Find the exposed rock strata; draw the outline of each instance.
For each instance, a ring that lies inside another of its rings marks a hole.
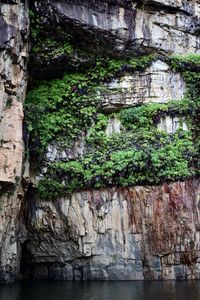
[[[23,245],[21,269],[24,278],[38,279],[88,280],[99,279],[113,280],[122,279],[132,280],[151,279],[200,279],[199,211],[200,189],[199,180],[194,180],[165,184],[159,186],[120,188],[107,188],[99,190],[89,190],[75,193],[70,197],[42,201],[35,192],[34,188],[30,187],[26,200],[26,208],[24,212],[28,238]],[[199,53],[199,1],[125,1],[52,1],[34,1],[33,9],[40,18],[40,25],[55,34],[57,26],[71,34],[73,42],[80,48],[88,51],[88,64],[92,64],[91,54],[97,53],[128,57],[139,54],[161,53],[165,55],[195,53]],[[185,82],[180,74],[172,72],[165,62],[158,60],[145,71],[118,77],[104,86],[99,95],[103,109],[110,112],[144,103],[166,103],[170,100],[183,100],[186,90]],[[62,149],[52,143],[49,147],[44,160],[47,165],[53,162],[73,160],[87,153],[84,141],[87,133],[83,133],[71,149]],[[49,58],[47,67],[43,70],[46,60],[36,59],[34,68],[39,71],[42,78],[56,64],[61,65],[63,54],[57,57]],[[167,116],[159,122],[158,127],[172,133],[182,126],[186,129],[186,124],[175,118],[170,120]],[[105,131],[108,137],[122,129],[119,121],[112,118]],[[66,63],[61,69],[61,73],[73,66]],[[36,181],[45,174],[41,174],[32,181]],[[86,62],[82,61],[82,68]],[[74,69],[78,68],[75,62]]]
[[[70,69],[94,63],[93,59],[94,53],[109,54],[113,56],[128,56],[142,54],[158,53],[166,55],[175,53],[179,54],[198,53],[200,46],[200,36],[199,32],[200,28],[199,20],[200,14],[200,3],[197,1],[156,1],[150,0],[146,1],[100,1],[86,0],[82,1],[76,0],[67,0],[63,1],[59,0],[41,1],[38,0],[33,2],[33,9],[37,15],[40,23],[40,27],[44,29],[43,35],[49,37],[48,31],[54,40],[60,40],[62,37],[61,31],[70,35],[75,46],[84,51],[87,49],[87,55],[83,55],[75,52],[70,55],[62,54],[51,57],[47,60],[42,60],[40,53],[34,54],[32,64],[32,73],[35,75],[48,78],[54,76],[52,72],[52,65],[54,67],[56,75]],[[61,28],[58,35],[57,28]],[[44,47],[44,52],[48,48]]]
[[[143,72],[137,72],[134,74],[128,74],[119,78],[117,78],[108,83],[106,87],[106,91],[101,93],[102,101],[101,99],[103,109],[112,111],[116,109],[127,107],[132,107],[139,104],[146,103],[166,103],[171,100],[180,100],[183,98],[186,91],[186,86],[184,81],[180,74],[177,74],[171,71],[168,65],[164,61],[158,60],[154,62],[153,61],[152,65]]]
[[[1,201],[0,212],[0,282],[10,282],[15,280],[19,274],[20,262],[20,244],[23,240],[20,231],[19,214],[23,196],[23,191],[21,186],[23,169],[24,150],[23,133],[23,102],[25,97],[26,91],[27,74],[26,70],[28,50],[28,10],[27,1],[3,1],[0,5],[0,101],[0,114],[1,116],[0,129],[0,197]]]
[[[32,278],[41,278],[79,280],[96,280],[109,279],[113,280],[168,279],[189,279],[200,278],[200,252],[199,235],[200,213],[199,209],[200,193],[200,185],[198,180],[192,180],[185,182],[179,182],[171,184],[165,184],[161,186],[125,188],[112,188],[74,193],[71,198],[64,198],[53,201],[42,201],[36,198],[29,203],[28,213],[29,217],[29,239],[25,244],[23,262],[25,269],[25,276]]]
[[[106,44],[112,50],[112,47],[117,51],[147,52],[152,51],[157,51],[167,53],[179,53],[196,52],[199,46],[198,27],[198,18],[200,14],[199,9],[199,3],[180,2],[175,4],[174,2],[164,3],[161,1],[144,1],[140,7],[135,3],[131,1],[126,2],[108,1],[70,1],[48,1],[47,8],[53,18],[57,18],[58,22],[64,22],[67,27],[69,23],[73,31],[77,34],[79,29],[83,34],[83,41],[87,39],[88,35],[97,34],[104,49]],[[38,0],[38,9],[43,10],[42,5]]]

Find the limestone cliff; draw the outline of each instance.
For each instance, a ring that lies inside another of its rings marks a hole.
[[[30,223],[28,225],[29,237],[24,246],[24,274],[29,278],[73,280],[132,280],[155,279],[200,279],[200,257],[199,226],[200,222],[199,205],[200,185],[197,179],[180,183],[166,184],[156,187],[112,188],[78,192],[67,198],[62,198],[56,201],[42,201],[36,198],[29,202]]]
[[[32,72],[38,76],[55,77],[58,73],[74,66],[87,65],[94,60],[94,54],[99,53],[106,53],[115,57],[120,56],[146,54],[153,53],[168,54],[186,54],[198,52],[200,44],[199,31],[200,4],[198,0],[186,1],[182,0],[166,1],[151,0],[137,1],[115,1],[71,0],[60,1],[53,0],[49,1],[31,1],[39,19],[40,28],[44,26],[43,39],[36,43],[41,50],[33,64]],[[54,50],[58,45],[49,43],[45,43],[45,37],[52,40],[66,41],[66,32],[76,46],[82,49],[81,53],[77,51],[51,51],[53,46]],[[48,64],[45,58],[45,52],[48,59]],[[54,69],[54,74],[52,74],[52,65]]]
[[[23,197],[22,181],[24,152],[24,147],[22,127],[23,127],[23,103],[26,94],[27,76],[28,36],[28,29],[29,25],[28,14],[28,6],[27,1],[1,1],[0,6],[0,112],[1,116],[0,127],[0,199],[0,282],[10,282],[15,280],[19,276],[20,262],[20,244],[23,242],[22,233],[19,228],[19,221],[18,221],[21,204]]]
[[[149,0],[139,1],[109,0],[105,1],[81,0],[31,0],[29,13],[31,26],[29,72],[29,90],[24,107],[26,129],[22,133],[23,111],[23,102],[26,95],[28,35],[28,7],[26,1],[1,1],[0,32],[0,43],[1,79],[0,83],[1,103],[1,162],[0,179],[2,188],[1,227],[0,237],[1,245],[0,262],[1,282],[12,281],[19,278],[76,280],[111,279],[196,279],[200,278],[199,202],[200,192],[199,188],[200,146],[199,132],[200,26],[200,2],[180,0]],[[28,166],[28,157],[30,164],[30,180]],[[28,148],[25,156],[24,143]]]

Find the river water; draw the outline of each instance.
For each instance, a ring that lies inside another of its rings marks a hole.
[[[177,282],[173,281],[159,282],[134,282],[128,281],[130,282],[36,282],[16,284],[4,287],[0,287],[0,300],[200,300],[200,281],[189,281],[187,282],[183,281]]]

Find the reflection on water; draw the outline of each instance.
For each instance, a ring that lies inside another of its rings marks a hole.
[[[134,282],[128,281],[130,282],[40,282],[22,283],[4,287],[0,287],[0,300],[200,300],[200,281],[182,282],[169,281],[165,282]]]

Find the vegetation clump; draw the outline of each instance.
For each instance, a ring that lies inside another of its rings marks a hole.
[[[144,57],[127,60],[117,60],[106,58],[97,59],[95,65],[83,73],[68,73],[61,79],[44,82],[29,92],[26,102],[26,121],[31,137],[31,147],[39,156],[43,155],[41,168],[39,172],[44,174],[38,185],[38,191],[43,198],[51,199],[76,190],[91,187],[102,187],[115,185],[122,186],[141,184],[158,184],[164,181],[181,180],[199,175],[199,152],[200,148],[199,135],[199,105],[200,101],[199,88],[199,74],[196,70],[200,67],[200,56],[161,58],[170,64],[172,70],[181,72],[188,86],[188,91],[185,99],[180,101],[171,101],[166,104],[153,103],[122,110],[115,114],[106,114],[101,111],[100,98],[101,88],[113,78],[127,72],[146,69],[158,57],[152,56]],[[61,149],[70,149],[82,135],[84,139],[84,151],[75,157],[58,159],[51,161],[47,160],[45,155],[49,144]],[[156,128],[160,118],[167,115],[173,117],[178,116],[187,122],[188,130],[184,131],[180,128],[174,133],[167,133]],[[118,118],[121,122],[121,132],[107,135],[106,130],[108,121],[113,118]]]

